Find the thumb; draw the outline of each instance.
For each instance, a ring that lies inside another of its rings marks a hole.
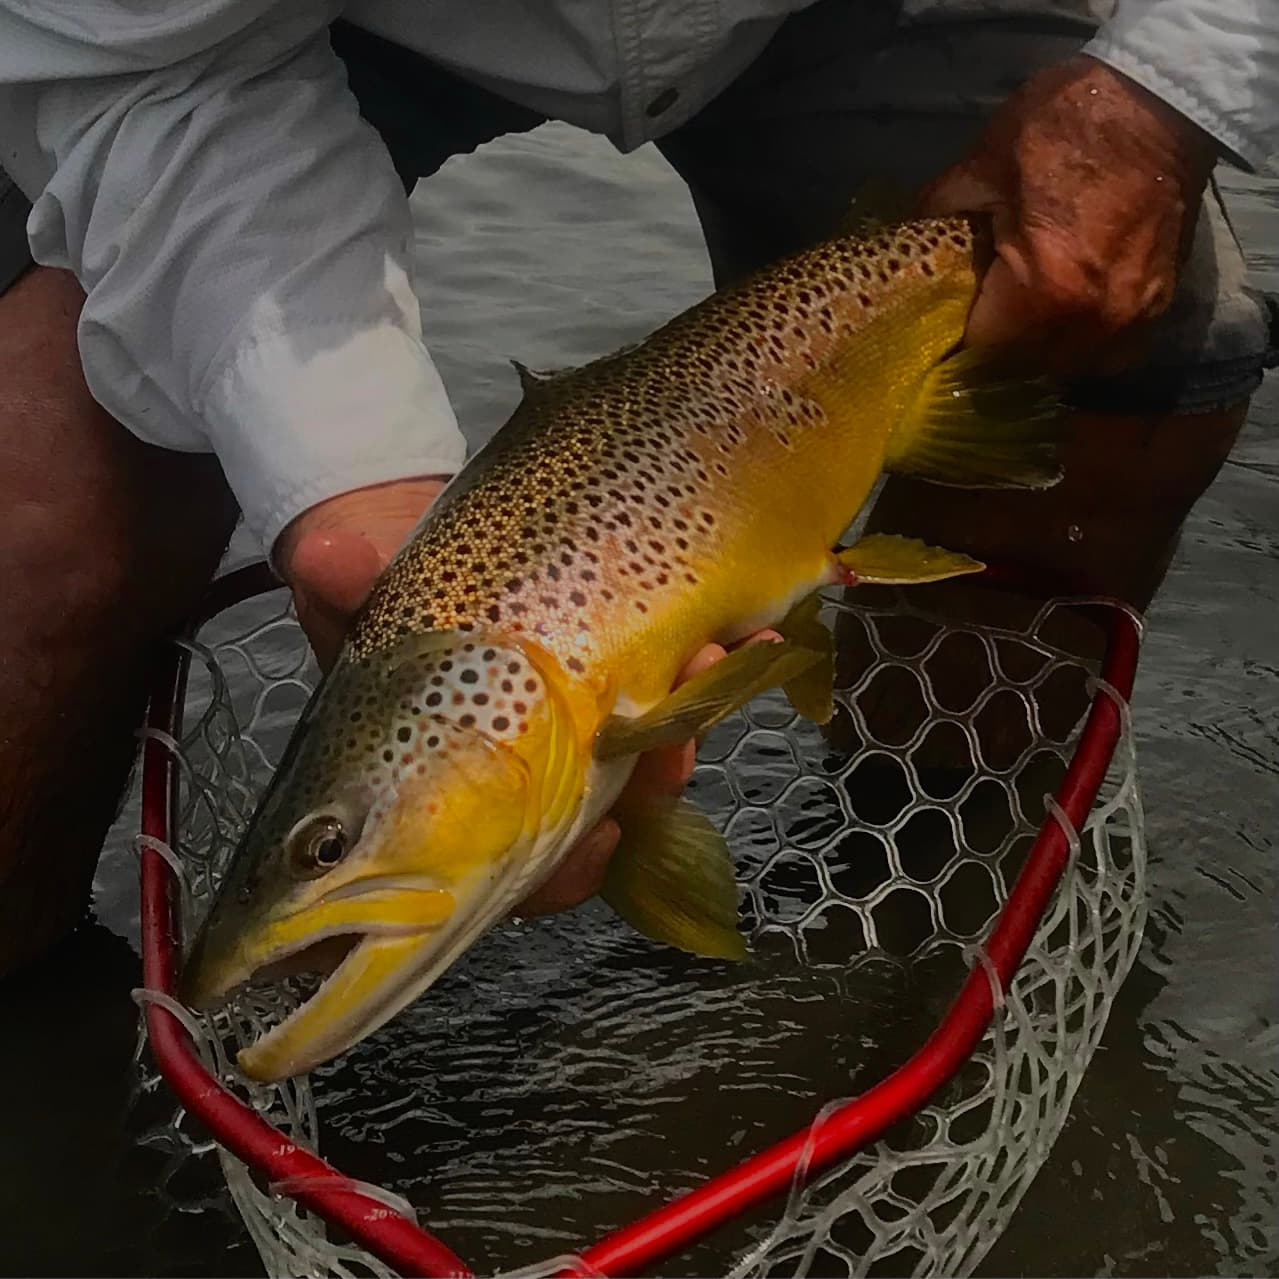
[[[979,284],[978,293],[970,312],[965,338],[968,344],[986,345],[995,344],[1018,333],[1022,309],[1027,303],[1024,291],[1002,254],[1007,248],[1008,211],[997,185],[980,164],[969,160],[953,166],[922,191],[920,198],[921,213],[931,216],[945,216],[964,213],[986,213],[991,215],[995,256],[987,266]]]
[[[997,185],[979,166],[968,161],[953,166],[923,189],[919,197],[920,213],[925,216],[943,216],[971,212],[996,212],[1003,204]]]
[[[952,167],[924,191],[920,200],[927,213],[942,216],[968,212],[990,214],[994,256],[984,270],[965,330],[965,344],[975,346],[1023,344],[1027,333],[1044,324],[1043,310],[1029,286],[1029,258],[1020,242],[1013,213],[994,176],[979,163],[969,161]]]
[[[360,532],[339,529],[308,532],[299,538],[290,551],[287,563],[280,565],[284,576],[296,592],[304,594],[314,606],[349,615],[359,610],[386,561],[370,540]]]
[[[303,535],[291,546],[287,561],[280,565],[282,574],[292,588],[299,621],[307,635],[322,667],[326,669],[336,657],[351,619],[363,604],[385,561],[373,543],[360,533],[344,530],[317,530]]]

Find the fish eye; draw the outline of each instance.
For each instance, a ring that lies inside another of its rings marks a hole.
[[[348,849],[348,836],[341,821],[330,813],[307,820],[290,837],[290,860],[295,873],[303,877],[316,877],[323,874],[341,862]]]

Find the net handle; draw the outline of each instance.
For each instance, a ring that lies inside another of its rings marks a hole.
[[[1092,808],[1123,729],[1122,703],[1099,687],[1082,734],[1054,800],[1067,822],[1049,812],[983,950],[989,964],[974,965],[946,1016],[921,1048],[903,1065],[859,1097],[821,1114],[821,1120],[609,1235],[577,1256],[589,1274],[632,1274],[790,1186],[802,1159],[809,1175],[854,1152],[920,1106],[959,1069],[992,1021],[992,971],[1007,990],[1066,866],[1070,848],[1068,827],[1082,828]],[[360,1193],[348,1178],[272,1126],[216,1080],[201,1063],[188,1032],[174,1015],[154,1001],[146,1010],[150,1042],[159,1071],[180,1100],[230,1152],[273,1182],[292,1183],[291,1197],[336,1226],[403,1275],[469,1276],[472,1272],[443,1242],[375,1199]],[[144,847],[141,858],[144,981],[147,988],[173,996],[179,955],[171,869],[159,854]],[[178,777],[176,757],[160,737],[149,735],[143,749],[142,835],[170,843]],[[1102,678],[1125,702],[1131,697],[1140,644],[1139,619],[1118,603],[1112,608]],[[178,737],[189,655],[175,646],[166,656],[152,690],[147,727]],[[265,565],[252,565],[214,581],[195,625],[231,605],[281,585]],[[1024,585],[1026,578],[1014,570],[987,571],[991,581]]]

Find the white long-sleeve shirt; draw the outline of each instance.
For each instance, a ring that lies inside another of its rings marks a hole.
[[[36,0],[0,0],[0,163],[34,201],[28,232],[36,260],[74,271],[87,293],[78,339],[88,385],[101,404],[142,439],[168,448],[216,453],[253,529],[268,549],[289,519],[328,496],[382,480],[457,471],[465,446],[422,335],[412,277],[408,204],[383,146],[358,113],[326,31],[339,14],[541,113],[603,133],[627,151],[685,122],[752,61],[786,15],[810,0],[409,0]],[[1086,49],[1163,97],[1250,166],[1279,149],[1279,0],[1034,0],[1049,9],[1114,10]],[[964,10],[990,0],[906,0],[907,10]],[[672,108],[652,116],[647,105],[674,87],[679,93]]]

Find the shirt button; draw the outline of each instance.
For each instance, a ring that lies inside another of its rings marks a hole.
[[[656,118],[671,108],[679,98],[679,90],[674,87],[669,87],[657,95],[648,105],[646,109],[646,115],[651,118]]]

